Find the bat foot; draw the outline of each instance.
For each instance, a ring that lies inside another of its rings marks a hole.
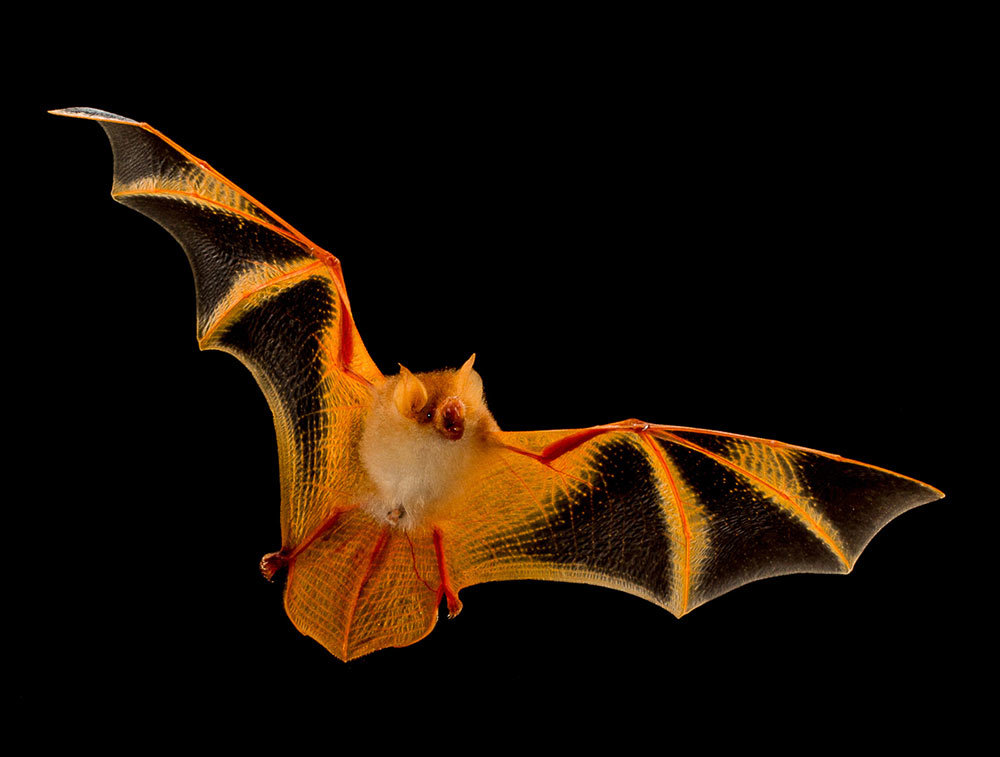
[[[275,574],[287,565],[288,561],[288,557],[284,550],[279,551],[266,554],[261,559],[259,567],[262,574],[268,581],[272,581]]]
[[[456,618],[461,613],[463,606],[462,602],[455,595],[450,595],[447,597],[448,617],[449,620]]]
[[[454,591],[449,585],[442,584],[438,590],[438,604],[442,597],[446,599],[447,611],[447,616],[449,620],[456,618],[461,612],[463,608],[463,604]]]

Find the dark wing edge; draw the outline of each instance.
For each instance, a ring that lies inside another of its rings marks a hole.
[[[200,348],[229,351],[249,368],[266,397],[275,419],[282,487],[282,547],[292,548],[322,520],[332,507],[328,492],[349,488],[350,466],[343,466],[341,441],[361,419],[361,410],[370,402],[370,386],[384,380],[360,339],[349,304],[339,261],[208,165],[147,124],[89,107],[49,111],[55,115],[98,121],[109,138],[114,156],[113,199],[155,220],[178,241],[186,253],[194,275],[197,298],[197,335]]]
[[[447,524],[449,568],[456,587],[497,580],[535,579],[590,583],[616,588],[652,601],[679,617],[708,601],[752,581],[793,573],[847,573],[878,530],[908,509],[944,497],[940,491],[914,479],[833,454],[759,438],[631,420],[589,429],[541,432],[501,432],[495,436],[500,449],[495,464],[480,474],[462,518]]]

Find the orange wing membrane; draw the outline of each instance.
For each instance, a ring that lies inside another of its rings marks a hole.
[[[499,433],[502,452],[470,482],[467,516],[441,527],[452,546],[448,567],[458,587],[489,581],[521,578],[560,580],[604,585],[641,596],[680,616],[705,602],[753,580],[795,572],[849,572],[866,544],[886,523],[909,508],[943,497],[939,491],[907,477],[826,453],[772,441],[703,430],[628,421],[580,431]]]
[[[909,508],[943,497],[938,490],[902,475],[826,453],[772,441],[703,430],[629,421],[572,431],[501,432],[485,407],[472,357],[460,370],[385,378],[366,352],[355,326],[338,260],[211,168],[144,123],[85,107],[53,113],[98,121],[109,136],[114,154],[113,198],[163,225],[185,249],[196,280],[198,345],[232,353],[249,367],[267,398],[275,419],[281,475],[281,550],[265,557],[261,567],[267,578],[286,566],[285,607],[294,625],[343,660],[419,640],[434,628],[443,599],[452,616],[460,611],[459,589],[491,580],[536,579],[592,583],[638,594],[680,617],[702,603],[751,581],[793,572],[849,572],[869,540],[889,521]]]

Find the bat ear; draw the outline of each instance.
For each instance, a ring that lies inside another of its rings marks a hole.
[[[470,378],[474,373],[473,366],[476,356],[474,352],[470,357],[457,372],[455,380],[455,393],[460,396],[464,393],[467,387]]]
[[[473,353],[458,371],[455,378],[454,387],[454,395],[464,398],[467,403],[470,402],[474,404],[481,402],[483,393],[482,379],[477,372],[473,370],[473,366],[476,355]]]
[[[394,392],[393,398],[397,409],[402,416],[412,418],[424,407],[428,399],[428,393],[423,383],[400,363],[400,376]]]

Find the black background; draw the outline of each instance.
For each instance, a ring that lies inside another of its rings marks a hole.
[[[185,96],[137,98],[82,88],[17,112],[36,141],[32,217],[31,258],[11,262],[7,285],[32,296],[15,329],[27,386],[17,466],[32,466],[31,484],[17,507],[17,697],[30,706],[174,708],[202,714],[223,703],[251,701],[265,711],[307,701],[331,708],[359,702],[392,720],[404,714],[446,724],[455,706],[488,701],[496,717],[646,702],[664,723],[682,715],[694,730],[753,720],[769,734],[823,711],[824,727],[879,723],[889,702],[925,724],[940,718],[975,658],[966,640],[980,630],[979,608],[956,595],[968,567],[955,524],[980,506],[965,495],[961,455],[958,261],[940,151],[928,148],[934,106],[918,93],[926,71],[846,66],[842,58],[801,68],[782,55],[762,56],[752,67],[701,60],[660,80],[642,59],[633,66],[513,71],[501,66],[442,78],[395,69],[384,76],[340,72],[307,93],[260,99],[261,82]],[[94,106],[148,122],[227,176],[341,260],[359,330],[382,371],[458,366],[474,351],[490,406],[502,428],[574,428],[627,418],[739,432],[840,453],[925,480],[950,495],[893,521],[871,544],[850,576],[788,576],[745,587],[678,619],[640,599],[596,587],[520,582],[466,588],[463,613],[417,644],[343,664],[293,628],[281,609],[281,581],[269,585],[256,570],[260,556],[279,547],[277,455],[268,407],[248,371],[226,354],[196,350],[193,283],[183,253],[159,226],[110,200],[111,153],[98,125],[44,115],[45,108]]]

